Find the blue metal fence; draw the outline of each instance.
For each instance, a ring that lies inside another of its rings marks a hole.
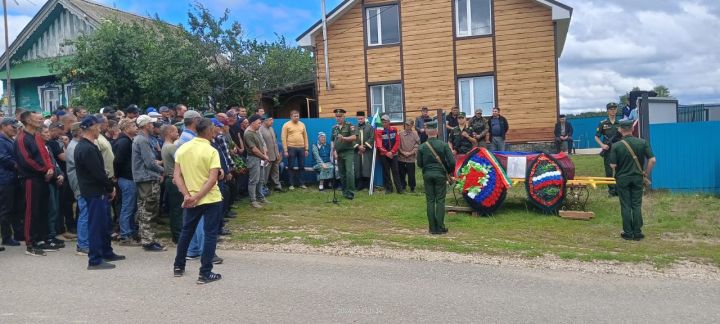
[[[716,139],[720,131],[720,122],[698,122],[694,123],[660,124],[650,125],[651,146],[657,158],[658,162],[652,176],[653,189],[666,189],[676,192],[699,192],[720,194],[720,141]]]
[[[684,105],[678,106],[677,115],[677,119],[678,123],[701,122],[708,121],[709,116],[709,112],[703,103],[698,105]]]
[[[575,149],[599,148],[594,139],[598,124],[608,117],[588,117],[584,118],[568,118],[568,122],[573,126],[574,133],[573,138],[576,142]]]
[[[332,133],[332,129],[337,122],[334,118],[313,118],[311,119],[302,119],[308,133],[308,139],[311,146],[317,142],[318,132],[324,132],[327,136],[328,144]],[[282,151],[281,136],[282,126],[290,119],[275,119],[273,126],[278,139],[278,143]],[[375,178],[375,186],[383,186],[382,171],[382,167],[380,163],[376,163]],[[305,172],[302,177],[309,183],[316,183],[316,176],[315,172]],[[309,155],[305,160],[305,167],[311,167],[315,165],[315,161],[312,155],[312,148]],[[357,118],[346,118],[347,121],[357,126]],[[287,159],[283,159],[283,166],[287,165]]]

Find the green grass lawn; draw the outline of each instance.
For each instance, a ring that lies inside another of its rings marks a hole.
[[[446,216],[446,224],[450,231],[449,235],[429,236],[423,192],[401,195],[378,192],[373,196],[368,196],[367,192],[358,193],[353,201],[341,199],[339,205],[331,204],[332,191],[320,192],[315,188],[271,195],[268,199],[273,202],[261,210],[252,210],[244,200],[236,210],[239,215],[228,224],[234,234],[231,239],[235,243],[300,243],[310,245],[378,246],[402,249],[424,249],[436,251],[529,257],[551,254],[567,259],[588,260],[614,260],[626,262],[649,262],[661,268],[681,259],[720,265],[720,198],[700,195],[676,195],[657,191],[644,198],[645,241],[625,241],[619,238],[621,222],[618,198],[608,198],[606,188],[593,189],[588,207],[597,216],[591,221],[577,221],[539,214],[526,202],[525,189],[521,184],[511,190],[503,206],[493,217],[474,217],[468,214],[455,214]],[[573,156],[579,176],[604,176],[602,161],[597,155],[587,156]],[[454,197],[449,193],[446,204],[454,204]]]

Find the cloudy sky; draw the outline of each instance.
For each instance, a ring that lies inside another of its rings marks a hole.
[[[720,103],[720,0],[560,0],[574,9],[570,32],[560,63],[560,84],[561,108],[563,112],[575,112],[602,109],[607,101],[617,101],[618,96],[635,86],[645,89],[661,84],[670,88],[671,94],[679,99],[681,104],[708,103]],[[273,39],[275,34],[285,35],[292,40],[320,17],[320,0],[202,0],[204,4],[218,15],[226,8],[230,9],[232,18],[241,22],[246,29],[248,36],[263,39]],[[174,23],[185,23],[190,0],[101,0],[106,4],[141,15],[159,15],[162,19]],[[21,31],[43,4],[44,0],[9,0],[9,29],[12,40]],[[328,0],[328,11],[342,0]]]

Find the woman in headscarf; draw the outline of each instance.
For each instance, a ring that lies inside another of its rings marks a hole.
[[[312,147],[313,156],[315,160],[314,170],[318,172],[319,190],[323,191],[325,187],[331,188],[334,172],[333,170],[334,166],[330,159],[331,153],[331,148],[327,141],[325,133],[319,131],[318,136],[318,141]]]

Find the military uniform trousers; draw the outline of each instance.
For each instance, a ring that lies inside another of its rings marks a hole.
[[[606,177],[610,178],[614,177],[614,172],[611,166],[610,165],[610,155],[609,151],[604,154],[603,155],[603,159],[605,174]],[[608,185],[608,191],[610,195],[617,195],[616,186],[614,185]]]
[[[445,199],[447,191],[447,178],[443,173],[429,172],[423,174],[425,192],[427,207],[427,214],[430,232],[435,233],[439,232],[446,227],[444,226],[445,206]]]
[[[343,195],[348,196],[354,196],[355,186],[354,161],[355,155],[354,151],[350,150],[348,151],[337,152],[338,158],[338,170],[341,182],[343,186]]]
[[[637,235],[642,233],[643,220],[642,215],[643,178],[640,176],[636,176],[632,177],[624,177],[617,180],[617,192],[619,196],[621,208],[621,212],[623,224],[623,231],[624,233]]]
[[[137,182],[137,221],[142,245],[153,243],[155,242],[155,234],[151,225],[153,220],[159,211],[160,185],[159,181]]]

